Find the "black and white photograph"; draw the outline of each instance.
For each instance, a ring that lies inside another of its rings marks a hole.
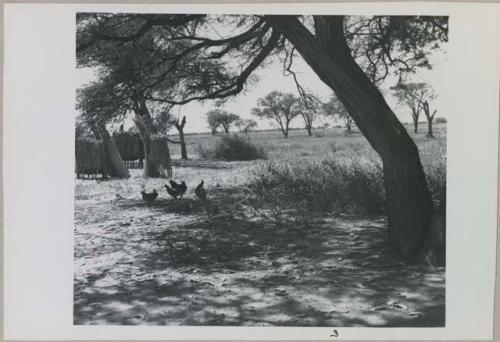
[[[449,99],[439,95],[447,88],[448,16],[401,15],[295,15],[81,12],[76,13],[76,73],[79,79],[76,95],[73,319],[75,325],[283,326],[312,327],[445,327],[445,292],[447,129]]]
[[[495,306],[498,265],[500,94],[500,4],[425,2],[338,2],[324,3],[14,3],[4,5],[2,154],[3,218],[3,336],[6,341],[241,341],[333,341],[348,340],[480,341],[495,340],[500,323]]]

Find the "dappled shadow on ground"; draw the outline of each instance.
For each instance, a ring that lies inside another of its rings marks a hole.
[[[188,198],[176,201],[163,198],[150,207],[137,199],[81,205],[77,201],[75,213],[75,257],[74,324],[180,325],[332,326],[444,326],[444,269],[402,264],[387,248],[385,220],[377,217],[363,218],[324,215],[295,220],[293,215],[284,215],[276,220],[276,214],[262,208],[249,208],[243,203],[231,203],[232,194],[221,190],[207,203]]]

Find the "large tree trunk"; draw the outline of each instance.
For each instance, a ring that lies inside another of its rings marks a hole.
[[[131,177],[125,163],[122,158],[116,145],[114,141],[107,130],[104,125],[99,125],[99,133],[103,143],[105,155],[105,159],[107,162],[109,176],[113,178],[126,178]]]
[[[268,19],[293,45],[324,83],[330,86],[344,105],[356,124],[372,146],[380,156],[383,162],[384,180],[387,196],[387,206],[389,226],[389,239],[404,257],[414,258],[422,248],[426,239],[433,210],[431,199],[417,149],[415,144],[388,105],[380,92],[355,62],[352,57],[343,32],[343,17],[335,16],[315,16],[315,37],[293,16],[273,16]]]
[[[158,178],[159,177],[163,178],[172,176],[171,158],[166,137],[153,139],[151,132],[152,130],[152,119],[146,105],[145,101],[139,101],[135,107],[135,122],[142,140],[144,148],[144,169],[143,176],[146,177]]]

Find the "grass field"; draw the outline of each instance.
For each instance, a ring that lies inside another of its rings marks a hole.
[[[174,180],[185,180],[189,188],[184,199],[176,200],[168,197],[164,187],[166,179],[143,179],[140,170],[131,170],[131,179],[110,181],[76,180],[75,197],[75,267],[74,324],[325,326],[444,326],[445,294],[444,268],[403,264],[388,247],[386,240],[386,220],[382,211],[368,214],[356,208],[313,211],[310,206],[325,201],[315,188],[295,202],[290,198],[292,188],[306,177],[305,183],[321,187],[324,183],[315,178],[318,167],[325,160],[346,163],[355,160],[362,167],[381,163],[360,132],[345,134],[343,127],[324,130],[318,130],[309,138],[303,130],[292,131],[288,140],[276,131],[249,133],[249,139],[267,151],[267,160],[232,162],[201,160],[197,150],[215,146],[218,137],[207,134],[186,135],[189,162],[179,161],[180,151],[177,145],[170,146],[174,161]],[[446,163],[446,125],[435,125],[436,139],[426,139],[423,124],[419,134],[411,134],[417,144],[430,186],[436,194],[444,187]],[[279,164],[291,181],[289,188],[269,191],[263,196],[256,196],[257,179],[268,177],[265,172],[282,172],[274,170],[271,163]],[[149,207],[141,200],[141,187],[159,190],[159,199]],[[197,200],[192,191],[201,179],[205,180],[208,202]],[[381,183],[377,172],[369,178],[358,178]],[[343,192],[331,196],[350,199]]]

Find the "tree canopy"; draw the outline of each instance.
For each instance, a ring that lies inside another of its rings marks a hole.
[[[78,65],[108,68],[118,62],[122,65],[118,74],[134,80],[134,84],[126,83],[130,91],[146,93],[148,98],[179,104],[194,100],[221,99],[237,94],[243,90],[245,84],[252,81],[252,74],[271,54],[280,54],[291,69],[296,47],[281,33],[279,25],[283,17],[320,38],[328,27],[324,19],[341,18],[346,39],[358,63],[373,80],[379,82],[387,77],[390,72],[412,72],[419,68],[431,68],[426,51],[439,47],[439,43],[447,40],[447,18],[419,16],[407,17],[375,16],[371,17],[353,16],[345,17],[305,16],[154,14],[78,13],[77,18],[77,49]],[[213,27],[225,27],[223,35]]]

